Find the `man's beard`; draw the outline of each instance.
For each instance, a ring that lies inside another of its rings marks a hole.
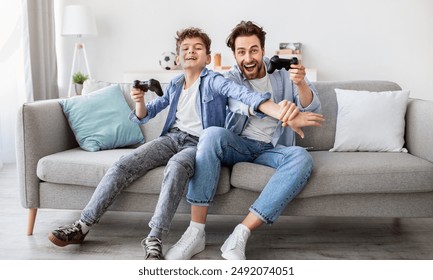
[[[245,77],[246,78],[249,80],[255,79],[258,78],[262,78],[261,76],[261,72],[263,68],[264,70],[264,66],[263,62],[259,63],[259,62],[255,60],[249,63],[242,63],[241,68],[240,66],[241,71]],[[245,67],[245,65],[255,65],[252,67]]]

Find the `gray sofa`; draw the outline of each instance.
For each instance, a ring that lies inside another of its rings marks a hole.
[[[285,210],[283,215],[322,216],[406,217],[433,217],[433,101],[409,99],[406,118],[405,146],[410,153],[360,152],[328,152],[333,146],[335,137],[337,110],[335,88],[376,91],[399,90],[399,86],[393,82],[379,81],[350,81],[346,82],[314,82],[320,95],[323,114],[327,120],[321,128],[305,128],[305,139],[298,139],[298,145],[309,148],[314,161],[314,168],[310,179],[301,193]],[[36,215],[38,208],[63,209],[82,209],[88,201],[106,170],[122,155],[131,149],[120,149],[95,152],[87,152],[79,148],[57,99],[24,104],[20,109],[17,131],[17,164],[19,176],[19,187],[22,206],[29,209],[28,235],[32,234]],[[233,168],[223,167],[215,202],[210,209],[210,213],[219,215],[246,214],[249,207],[272,174],[275,169],[250,163],[238,163]],[[158,196],[164,168],[160,167],[152,171],[123,191],[110,210],[117,211],[132,211],[153,212]],[[164,113],[142,127],[147,141],[159,136],[164,118]],[[178,209],[178,213],[189,213],[190,206],[183,200]]]

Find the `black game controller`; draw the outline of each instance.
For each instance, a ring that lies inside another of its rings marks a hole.
[[[142,91],[146,92],[149,90],[154,92],[159,96],[163,96],[163,92],[160,84],[158,80],[152,79],[148,80],[150,81],[143,81],[135,80],[133,83],[133,87],[139,89],[144,90]]]
[[[270,64],[267,72],[270,74],[272,74],[276,69],[280,70],[280,69],[284,68],[287,70],[289,70],[290,69],[292,64],[298,64],[298,60],[297,57],[294,57],[290,59],[279,58],[279,56],[275,55],[270,60]]]

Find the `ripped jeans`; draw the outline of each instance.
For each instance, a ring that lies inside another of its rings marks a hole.
[[[81,220],[90,225],[97,223],[101,217],[123,189],[129,186],[139,178],[145,175],[148,171],[160,166],[166,165],[164,172],[164,176],[158,202],[153,216],[149,224],[150,227],[164,233],[168,232],[171,222],[186,188],[189,179],[194,173],[195,156],[197,149],[198,137],[190,135],[174,127],[165,135],[142,145],[131,152],[121,157],[106,173],[98,185],[90,200],[81,213]]]

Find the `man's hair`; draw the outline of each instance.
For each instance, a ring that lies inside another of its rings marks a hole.
[[[244,36],[250,36],[255,35],[259,38],[261,47],[263,50],[265,46],[265,38],[266,32],[262,30],[264,29],[256,24],[250,21],[241,21],[232,31],[230,35],[228,37],[226,41],[228,47],[234,52],[235,50],[235,41],[237,37]]]
[[[182,43],[185,39],[190,38],[200,38],[203,42],[205,46],[206,50],[206,54],[210,54],[211,52],[210,48],[211,46],[211,40],[207,34],[199,28],[191,27],[176,32],[177,37],[175,37],[176,41],[176,53],[179,54],[181,42]]]

